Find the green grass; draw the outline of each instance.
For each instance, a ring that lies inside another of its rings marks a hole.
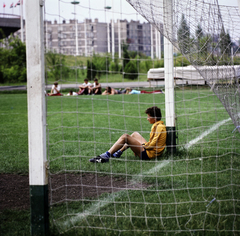
[[[106,75],[102,75],[99,79],[98,77],[100,83],[105,83],[124,82],[142,82],[147,81],[147,77],[146,73],[142,74],[139,74],[138,78],[134,80],[123,77],[123,75],[121,74],[116,74],[110,73]],[[74,76],[66,78],[61,78],[57,81],[62,84],[73,84],[77,83],[81,84],[83,83],[85,78],[86,78],[86,72],[85,69],[83,75],[81,72],[78,77],[77,79],[76,76]],[[54,84],[52,83],[56,80],[52,78],[48,78],[46,82],[46,84]]]
[[[145,74],[140,74],[138,78],[139,79],[133,80],[125,78],[120,74],[113,74],[109,73],[111,74],[101,76],[99,80],[100,83],[106,83],[125,82],[142,82],[147,81],[147,75]],[[82,74],[81,73],[77,79],[75,78],[77,77],[73,76],[68,78],[62,78],[57,81],[62,84],[77,84],[75,83],[81,84],[83,83],[85,78],[86,78],[86,73]],[[26,86],[27,84],[26,82],[18,83],[9,83],[5,82],[7,83],[0,83],[0,86]],[[55,81],[55,79],[48,78],[46,81],[46,84],[53,84]]]
[[[176,234],[185,235],[232,235],[233,229],[236,234],[240,233],[240,207],[239,203],[240,169],[239,161],[240,151],[240,135],[237,131],[232,133],[235,127],[230,120],[188,148],[184,146],[219,122],[229,118],[227,113],[215,95],[208,89],[178,89],[175,94],[177,119],[178,141],[177,155],[172,158],[165,153],[161,159],[144,162],[140,161],[129,150],[124,153],[123,158],[117,159],[110,159],[110,163],[100,165],[91,163],[89,159],[107,150],[117,139],[122,133],[138,131],[148,140],[151,126],[146,119],[145,109],[156,103],[162,110],[163,118],[165,115],[164,94],[154,94],[102,96],[56,97],[47,97],[47,116],[48,158],[51,174],[71,172],[80,173],[97,173],[111,177],[123,178],[129,182],[146,183],[150,187],[133,190],[128,189],[112,194],[104,194],[95,199],[86,198],[78,201],[69,199],[63,203],[52,205],[50,210],[52,235],[59,235],[59,231],[65,235],[172,235]],[[27,142],[27,113],[26,94],[0,94],[1,113],[0,136],[0,173],[28,173]],[[8,216],[16,214],[12,211],[4,211],[1,217],[4,223],[1,227],[5,235],[12,235],[19,229],[22,235],[25,228],[24,224],[10,228],[18,218]],[[26,212],[17,211],[23,217],[29,217]],[[217,199],[207,206],[213,198]]]
[[[0,104],[1,110],[0,117],[1,115],[0,134],[0,173],[28,173],[28,141],[27,118],[27,99],[26,94],[0,94]]]

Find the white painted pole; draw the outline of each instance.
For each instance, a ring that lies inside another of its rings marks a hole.
[[[22,31],[24,31],[23,24],[23,0],[21,0],[20,4],[21,12],[21,41],[24,42],[24,37],[23,36],[24,32]]]
[[[74,9],[75,19],[75,35],[76,49],[76,56],[78,56],[79,55],[78,50],[78,27],[77,29],[78,26],[76,16],[76,5],[74,5]]]
[[[108,47],[108,53],[110,53],[110,32],[109,28],[110,26],[108,22],[107,25],[107,33]]]
[[[26,20],[26,43],[27,65],[27,89],[28,111],[28,128],[29,172],[30,195],[31,207],[31,235],[48,235],[49,228],[48,209],[48,181],[46,151],[46,114],[45,95],[44,90],[45,86],[44,71],[44,44],[43,7],[44,1],[40,0],[36,1],[26,0],[25,4]]]
[[[85,56],[89,56],[87,54],[87,27],[86,23],[87,19],[85,19],[84,29],[85,31]]]
[[[76,5],[80,3],[79,2],[74,0],[75,1],[73,1],[70,3],[74,5],[74,14],[75,18],[74,16],[75,22],[75,42],[76,50],[75,54],[76,56],[79,55],[78,50],[78,28],[77,28],[78,26],[76,16]]]
[[[113,0],[112,1],[112,59],[114,60],[115,49],[115,45],[114,30],[114,17],[113,4]]]
[[[159,60],[159,55],[158,52],[159,54],[158,40],[158,31],[155,27],[155,47],[156,51],[155,49],[156,53],[155,51],[156,55],[156,59],[157,57]]]
[[[153,28],[151,23],[150,27],[151,33],[151,59],[154,59],[153,46]]]
[[[45,33],[46,41],[46,51],[48,51],[48,34],[47,29],[48,31],[47,26],[47,20],[45,20],[45,25],[46,35]]]
[[[108,50],[109,55],[110,53],[110,27],[111,19],[109,24],[108,22],[107,25],[107,38]],[[106,10],[108,10],[112,8],[109,6],[105,6],[105,13],[106,15]]]
[[[161,59],[161,52],[162,54],[161,49],[161,34],[162,33],[158,32],[159,46],[159,59]]]
[[[114,21],[112,18],[112,58],[114,61],[115,48],[115,44],[114,31]]]
[[[172,44],[168,38],[164,36],[164,53],[165,85],[165,109],[166,125],[168,132],[168,139],[167,141],[168,149],[171,153],[175,152],[176,145],[175,122],[175,110],[174,87],[174,75],[173,52],[173,48]],[[169,37],[173,38],[173,13],[172,0],[163,0],[164,28],[164,33]]]
[[[121,23],[119,18],[118,23],[118,41],[119,51],[118,49],[119,53],[119,59],[121,59]]]

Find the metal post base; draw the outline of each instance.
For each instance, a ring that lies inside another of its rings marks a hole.
[[[167,133],[167,141],[166,139],[167,152],[172,155],[176,153],[176,128],[174,127],[166,127]]]
[[[31,235],[38,236],[45,236],[50,234],[49,231],[49,219],[48,198],[48,185],[40,186],[31,186],[30,184],[30,191],[31,211]]]

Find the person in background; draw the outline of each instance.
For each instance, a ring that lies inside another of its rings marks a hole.
[[[60,92],[60,85],[58,85],[58,82],[54,82],[54,83],[51,90],[50,94],[47,95],[50,96],[62,96],[62,94]]]
[[[84,95],[90,95],[91,93],[92,84],[89,82],[88,81],[87,77],[85,80],[84,78],[84,82],[83,84],[79,86],[79,90],[78,95],[86,94]]]
[[[93,87],[91,87],[91,93],[94,95],[101,95],[102,93],[102,91],[101,84],[99,83],[97,78],[94,79]]]
[[[137,132],[132,133],[131,135],[127,134],[123,134],[108,151],[96,157],[89,160],[90,162],[97,163],[103,163],[108,162],[110,157],[119,158],[127,148],[131,148],[135,155],[136,155],[142,160],[150,160],[155,158],[161,156],[165,148],[166,144],[166,138],[167,136],[166,127],[161,119],[162,118],[161,111],[157,106],[149,107],[145,112],[147,115],[147,119],[152,126],[150,134],[150,138],[148,142]]]
[[[126,90],[120,91],[122,90],[117,90],[108,86],[107,88],[106,86],[106,90],[101,94],[104,95],[110,95],[121,94],[125,94],[126,92]]]
[[[77,93],[73,91],[71,89],[67,95],[68,96],[78,96],[78,93]]]
[[[148,91],[150,92],[143,90],[139,91],[141,90],[133,90],[132,88],[128,87],[126,89],[126,94],[145,94],[143,93],[148,94],[156,94],[163,93],[162,90]]]

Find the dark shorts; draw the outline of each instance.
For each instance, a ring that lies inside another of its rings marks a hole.
[[[102,94],[102,93],[101,89],[100,89],[96,92],[98,93],[94,93],[100,95]],[[94,89],[94,91],[95,91],[95,90]]]
[[[146,150],[142,151],[140,159],[143,160],[150,160],[150,159],[147,154]]]

